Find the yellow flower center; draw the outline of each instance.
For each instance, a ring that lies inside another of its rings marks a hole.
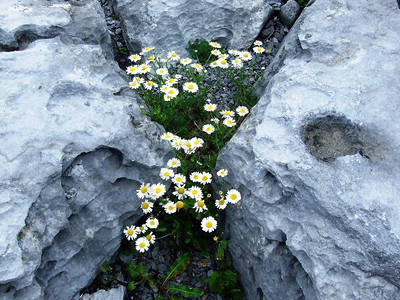
[[[178,55],[176,53],[172,53],[171,55],[172,57],[176,57]]]
[[[153,219],[151,222],[150,220],[150,225],[153,225],[151,226],[155,225],[155,221]]]
[[[145,242],[141,242],[139,245],[140,248],[144,248],[146,246]]]
[[[202,179],[204,181],[208,180],[208,177],[207,176],[203,176]]]
[[[178,201],[177,203],[176,201],[176,206],[179,210],[180,209],[184,207],[184,203],[182,201]]]
[[[226,61],[225,60],[221,60],[221,64],[224,64],[222,65],[226,64]]]
[[[192,194],[195,195],[199,192],[196,190],[192,190]]]
[[[207,228],[211,228],[212,226],[212,222],[211,221],[207,221],[206,224],[206,225]]]
[[[167,209],[172,211],[174,208],[174,206],[173,205],[169,205],[168,207],[169,208]]]
[[[158,194],[160,193],[162,189],[159,187],[158,186],[155,190],[155,193]]]
[[[193,179],[194,178],[196,180],[200,177],[198,175],[194,175]]]
[[[152,238],[152,237],[150,234],[146,236],[146,238],[149,242]]]
[[[224,114],[226,115],[230,115],[230,112],[229,111],[225,111]]]
[[[153,82],[152,81],[148,81],[148,85],[153,85]]]
[[[219,201],[219,205],[222,205],[220,206],[224,205],[225,202],[224,199],[220,199]]]
[[[178,191],[179,194],[183,194],[185,192],[184,188],[179,188]]]
[[[148,59],[149,60],[154,60],[154,57],[153,56],[149,56]]]
[[[166,176],[170,176],[170,174],[167,170],[167,173],[166,171],[164,175]]]
[[[171,90],[170,89],[169,94],[173,95],[171,94],[174,94],[174,90]]]
[[[244,57],[248,57],[248,54],[246,53],[243,54]]]
[[[195,141],[194,144],[197,145],[201,142],[198,141]]]
[[[236,200],[237,199],[237,195],[233,194],[229,197],[233,200]]]
[[[177,182],[181,182],[182,180],[182,178],[181,177],[177,177],[176,180]]]
[[[129,236],[133,235],[134,231],[131,229],[130,228],[127,232],[127,233]]]
[[[146,47],[145,50],[147,51],[151,49],[151,47]]]
[[[142,226],[138,228],[142,231],[144,230],[144,227]]]
[[[142,203],[142,208],[145,209],[149,208],[149,204],[145,202],[146,203]]]
[[[140,190],[142,193],[146,193],[147,191],[147,187],[143,186],[145,187],[141,187]]]
[[[199,200],[197,204],[198,206],[199,207],[203,207],[204,205],[204,201],[200,200],[200,202]]]
[[[193,84],[189,84],[188,87],[189,89],[193,89],[194,88]]]

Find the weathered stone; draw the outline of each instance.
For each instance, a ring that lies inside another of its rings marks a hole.
[[[289,28],[293,25],[300,13],[300,5],[294,0],[289,0],[287,3],[282,6],[281,7],[279,15],[280,19],[283,24]]]
[[[240,272],[243,285],[249,299],[400,299],[400,134],[400,126],[397,117],[400,113],[399,99],[400,89],[399,73],[400,67],[400,11],[395,0],[368,2],[361,0],[319,0],[305,10],[286,38],[274,62],[267,71],[266,78],[271,78],[258,104],[252,110],[248,118],[220,154],[216,169],[225,168],[230,171],[225,181],[242,192],[242,202],[228,209],[227,222],[230,235],[230,248],[236,269]]]
[[[272,13],[273,9],[264,0],[257,0],[245,2],[237,0],[175,0],[171,1],[151,0],[113,0],[115,13],[120,17],[128,46],[132,52],[138,52],[146,46],[155,46],[159,52],[164,52],[173,50],[181,54],[186,54],[185,48],[188,42],[197,39],[215,39],[227,46],[239,49],[249,47],[259,33],[261,29]]]
[[[124,286],[120,286],[120,287],[108,290],[109,291],[102,290],[96,291],[98,292],[88,295],[90,294],[86,294],[80,299],[83,300],[124,300],[125,288]]]
[[[44,1],[37,5],[25,6],[16,1],[9,13],[18,12],[17,16],[10,16],[0,25],[4,32],[16,32],[25,24],[35,24],[36,32],[46,32],[53,27],[62,28],[58,37],[42,36],[26,45],[23,51],[0,52],[2,88],[0,92],[0,166],[0,299],[61,299],[69,300],[94,278],[104,260],[108,260],[120,246],[122,227],[141,217],[140,202],[135,193],[141,182],[152,182],[158,177],[159,169],[173,153],[166,143],[160,142],[161,127],[142,115],[137,96],[126,87],[127,81],[115,62],[106,59],[103,46],[91,44],[104,28],[95,33],[80,32],[79,42],[74,41],[73,28],[78,28],[76,16],[80,14],[76,10],[72,22],[64,8],[76,2],[51,5]],[[75,10],[91,7],[97,11],[97,0],[81,2],[82,6],[74,6]],[[47,16],[49,8],[55,17],[41,20],[41,16]],[[88,28],[96,31],[98,27],[88,24]],[[89,20],[94,13],[87,12]]]

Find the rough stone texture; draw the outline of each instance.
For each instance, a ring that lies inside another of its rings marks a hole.
[[[2,0],[0,3],[0,51],[12,51],[24,49],[33,41],[39,39],[45,39],[60,36],[62,42],[68,44],[84,44],[101,45],[104,54],[108,59],[113,57],[111,42],[105,23],[104,16],[102,9],[98,2],[94,0],[72,0],[68,2],[61,0],[54,0],[50,1],[42,0]]]
[[[104,47],[85,43],[85,37],[78,43],[70,42],[74,38],[62,33],[56,37],[49,36],[30,41],[23,51],[0,52],[2,88],[0,92],[0,210],[0,299],[70,299],[94,278],[103,261],[109,259],[120,246],[122,226],[140,217],[140,202],[134,194],[141,181],[151,182],[157,177],[159,170],[173,154],[167,143],[161,143],[159,137],[163,129],[142,115],[135,94],[126,88],[127,83],[116,63],[105,58]],[[21,12],[28,13],[24,21],[39,26],[41,31],[51,30],[62,18],[45,18],[49,10],[55,10],[57,16],[61,14],[70,28],[76,28],[68,19],[67,4],[51,6],[46,0],[40,5],[24,6],[16,1],[9,13]],[[17,24],[13,28],[24,27],[23,17],[19,14],[0,19],[3,32],[14,32],[10,24],[13,19]],[[98,3],[85,1],[73,9],[98,9]],[[17,43],[26,44],[24,38]],[[100,32],[88,34],[95,37]]]
[[[90,295],[88,294],[82,295],[84,296],[80,299],[83,300],[124,300],[125,288],[124,286],[120,286],[119,288],[116,288],[108,290],[109,291],[101,290],[97,291],[97,292]]]
[[[115,12],[120,18],[128,46],[132,52],[139,52],[143,47],[154,46],[161,52],[174,50],[181,54],[186,53],[185,48],[188,42],[197,38],[214,39],[229,47],[239,49],[249,47],[274,10],[263,0],[246,1],[236,0],[153,0],[113,0]]]
[[[300,13],[300,5],[294,0],[289,0],[287,3],[281,6],[280,12],[279,16],[283,24],[289,28],[293,25]]]
[[[267,71],[266,78],[271,78],[260,101],[235,135],[220,154],[216,169],[225,168],[231,171],[225,181],[242,192],[242,202],[228,210],[227,220],[232,256],[249,299],[400,299],[400,124],[397,117],[400,113],[399,99],[400,91],[400,11],[395,0],[368,2],[361,0],[318,0],[305,10],[287,37],[275,61]]]

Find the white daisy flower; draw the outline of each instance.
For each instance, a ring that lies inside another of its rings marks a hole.
[[[179,94],[179,90],[176,88],[171,87],[167,90],[166,95],[167,95],[171,97],[172,98],[178,97],[176,96]]]
[[[213,122],[215,122],[213,123],[219,124],[220,120],[217,118],[213,118],[209,120]]]
[[[198,182],[200,181],[201,173],[197,172],[194,172],[190,174],[190,180],[193,182]]]
[[[176,158],[171,158],[173,159],[168,160],[167,165],[168,167],[173,168],[177,168],[181,166],[181,162],[180,160]]]
[[[165,84],[166,85],[162,85],[160,88],[160,91],[164,93],[166,93],[170,87],[169,86]]]
[[[227,52],[231,55],[239,56],[240,55],[240,51],[236,50],[230,50]]]
[[[187,91],[191,93],[196,93],[198,90],[199,89],[197,84],[193,82],[188,82],[183,85],[183,90]]]
[[[143,84],[145,89],[150,90],[153,88],[157,88],[158,86],[155,82],[151,81],[148,81]]]
[[[206,232],[210,232],[214,231],[217,227],[217,222],[214,218],[210,216],[202,219],[201,224],[202,230]]]
[[[258,54],[265,52],[265,49],[261,47],[255,47],[254,46],[253,51]]]
[[[253,44],[257,46],[261,46],[262,44],[262,42],[258,40],[256,40],[256,42],[255,40]]]
[[[168,71],[168,69],[164,68],[160,68],[156,70],[156,74],[163,76],[165,76],[169,74]]]
[[[174,78],[168,78],[165,83],[168,87],[172,87],[174,84],[178,83],[178,80]]]
[[[210,65],[211,68],[215,68],[219,66],[218,61],[218,60],[211,62]]]
[[[201,213],[206,210],[208,210],[206,206],[204,201],[203,200],[199,200],[197,201],[196,201],[193,208],[197,211],[195,212]]]
[[[175,137],[171,142],[172,147],[177,150],[180,150],[182,145],[182,142],[181,138],[177,137]]]
[[[193,61],[189,58],[183,58],[185,59],[181,59],[180,62],[182,65],[187,65],[191,63]]]
[[[178,54],[174,51],[169,51],[171,52],[168,52],[167,56],[170,60],[175,61],[179,60],[180,58]]]
[[[151,213],[153,209],[153,203],[150,202],[146,200],[143,203],[142,201],[141,207],[143,211],[144,214]]]
[[[241,59],[234,59],[233,61],[232,59],[232,64],[233,68],[238,69],[242,68],[243,67],[243,63]]]
[[[244,52],[241,52],[240,57],[243,61],[248,61],[252,59],[252,54],[251,56],[250,52],[246,51],[242,51]]]
[[[151,55],[152,56],[150,56],[146,59],[149,61],[154,61],[155,59],[155,57]]]
[[[131,61],[135,62],[140,60],[141,58],[141,56],[137,54],[132,54],[134,55],[131,55],[128,57],[130,61]]]
[[[163,206],[166,213],[169,214],[175,213],[177,209],[175,203],[171,201],[170,201]]]
[[[211,51],[211,54],[216,55],[214,56],[219,56],[221,54],[220,50],[216,49],[215,49]]]
[[[152,199],[157,199],[161,197],[166,193],[166,189],[164,184],[158,183],[160,184],[153,184],[151,188],[151,193],[150,195]]]
[[[226,59],[230,56],[227,54],[220,54],[219,57],[221,59]]]
[[[177,81],[178,80],[182,78],[182,75],[178,74],[174,75],[174,77]]]
[[[187,190],[187,194],[190,198],[195,199],[201,199],[203,196],[203,194],[200,187],[194,186],[193,186]]]
[[[170,141],[174,139],[174,135],[172,133],[168,132],[164,133],[161,137],[161,139]]]
[[[133,75],[138,74],[140,70],[139,66],[135,65],[136,66],[128,66],[126,70],[127,74]]]
[[[218,67],[225,69],[227,69],[229,66],[228,61],[227,63],[226,59],[222,58],[220,59],[218,59]]]
[[[217,105],[212,103],[208,103],[204,105],[204,110],[210,112],[215,111],[217,107]]]
[[[221,116],[224,118],[230,117],[234,117],[235,116],[235,112],[228,110],[222,110],[224,111],[220,111]]]
[[[168,102],[172,100],[173,98],[172,97],[168,95],[164,95],[163,98],[165,102]]]
[[[197,71],[202,71],[203,70],[203,66],[197,63],[193,63],[195,64],[191,64],[191,67],[195,68]]]
[[[150,245],[150,242],[144,237],[142,237],[137,239],[135,244],[136,246],[136,250],[142,253],[148,250]]]
[[[213,47],[214,48],[219,48],[217,49],[221,48],[221,45],[219,43],[215,42],[209,42],[209,45]]]
[[[226,195],[226,201],[230,203],[236,204],[237,202],[241,200],[241,196],[240,192],[234,189],[232,189],[228,191]]]
[[[214,126],[210,124],[207,124],[203,126],[202,129],[205,132],[210,135],[211,134],[215,131],[215,127]]]
[[[223,124],[227,126],[228,127],[234,127],[236,125],[236,121],[233,118],[229,117],[227,118],[225,118],[224,122],[223,120]]]
[[[136,81],[141,84],[144,82],[144,79],[140,77],[136,76],[132,78],[132,81]]]
[[[140,68],[140,72],[141,74],[145,74],[151,71],[151,66],[150,66],[146,64],[143,64],[139,66]]]
[[[186,181],[186,177],[184,175],[180,174],[176,174],[172,180],[172,182],[176,184],[177,185],[181,185],[185,183]]]
[[[135,227],[135,226],[131,225],[133,226],[127,226],[125,230],[123,232],[126,236],[127,239],[130,240],[136,239],[138,233]]]
[[[173,193],[174,197],[175,196],[180,200],[185,199],[187,197],[186,190],[184,185],[180,186],[175,186],[175,191]]]
[[[134,81],[129,82],[129,84],[130,88],[134,89],[138,89],[140,87],[140,83],[134,80]]]
[[[148,228],[155,229],[158,227],[159,223],[158,219],[156,218],[151,218],[151,217],[146,220],[146,225]]]
[[[154,234],[152,233],[154,232],[150,232],[147,236],[146,234],[146,239],[148,240],[150,244],[154,244],[156,239]]]
[[[196,149],[199,148],[201,148],[203,146],[204,142],[204,140],[200,138],[195,137],[191,139],[191,143],[193,144]]]
[[[151,47],[149,46],[147,47],[146,47],[143,49],[142,50],[143,53],[145,53],[155,49],[155,47]]]
[[[217,208],[223,210],[221,209],[225,209],[228,203],[224,198],[222,198],[220,199],[215,201],[215,205]]]
[[[226,169],[220,169],[217,173],[217,174],[219,177],[223,177],[227,176],[228,172]]]
[[[159,175],[163,180],[167,180],[171,179],[175,175],[173,170],[171,169],[163,168],[162,167]]]
[[[240,106],[236,108],[236,111],[239,116],[244,116],[249,113],[249,111],[247,107],[243,106]]]
[[[144,224],[141,226],[136,227],[136,231],[139,233],[143,233],[144,234],[147,230],[148,228],[146,224]]]
[[[211,183],[212,179],[212,175],[211,174],[207,172],[202,172],[204,173],[201,173],[200,179],[200,183],[204,185],[207,184]]]
[[[146,197],[149,197],[150,188],[150,184],[148,183],[149,184],[142,183],[142,184],[138,190],[136,191],[137,193],[138,198],[142,199]]]

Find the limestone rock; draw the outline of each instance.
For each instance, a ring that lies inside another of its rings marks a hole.
[[[270,16],[273,10],[265,1],[261,0],[248,1],[230,0],[175,0],[171,1],[159,0],[113,0],[115,11],[121,20],[124,33],[129,47],[132,52],[140,52],[145,46],[155,46],[158,51],[164,52],[173,50],[181,54],[186,54],[185,48],[188,42],[197,39],[215,39],[227,46],[239,49],[249,47],[256,37],[263,26]]]
[[[229,171],[227,188],[234,187],[242,192],[242,202],[228,209],[227,220],[232,256],[249,299],[400,299],[400,293],[400,124],[397,117],[400,113],[399,99],[400,89],[399,73],[400,67],[400,11],[395,0],[368,2],[361,0],[317,0],[303,11],[266,75],[270,79],[258,104],[252,110],[248,118],[220,154],[216,169],[225,168]]]
[[[300,5],[294,0],[289,0],[287,3],[281,6],[279,17],[284,25],[289,28],[293,25],[300,13]]]
[[[120,286],[120,287],[108,290],[109,291],[101,290],[100,290],[95,293],[90,295],[86,294],[80,299],[83,300],[124,300],[125,288],[124,286]]]

